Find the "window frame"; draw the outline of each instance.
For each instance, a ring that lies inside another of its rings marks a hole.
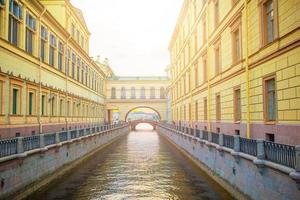
[[[242,120],[242,100],[241,95],[242,95],[241,91],[241,87],[239,86],[237,86],[233,88],[233,94],[234,102],[233,100],[234,106],[233,105],[234,110],[233,110],[234,112],[234,122],[236,123],[240,123]],[[238,108],[238,100],[237,91],[239,91],[239,97],[240,103]],[[239,117],[238,117],[237,113],[238,115],[238,109],[240,110]]]
[[[222,118],[221,115],[221,95],[220,93],[216,93],[215,96],[215,113],[216,117],[215,118],[216,122],[220,122]]]
[[[232,53],[232,65],[234,65],[238,63],[242,60],[243,56],[242,48],[243,50],[242,43],[242,25],[240,14],[238,18],[230,25],[231,33],[231,43],[232,49],[231,47]],[[238,30],[239,42],[239,59],[238,56],[236,45],[237,47],[236,38],[236,33]]]
[[[263,106],[264,122],[267,124],[276,124],[278,120],[278,107],[277,98],[278,100],[277,93],[277,87],[276,78],[276,74],[270,74],[272,75],[268,75],[264,77],[263,78]],[[268,116],[269,116],[269,106],[268,97],[267,82],[272,79],[274,79],[274,96],[275,98],[274,103],[275,101],[274,110],[275,108],[274,112],[275,118],[274,120],[270,120]]]
[[[259,5],[260,13],[260,36],[260,44],[261,48],[270,44],[271,44],[278,39],[279,35],[278,18],[278,4],[277,0],[259,0],[258,7]],[[270,42],[268,42],[268,36],[267,23],[266,8],[266,4],[270,1],[274,2],[273,3],[273,12],[274,17],[273,32],[273,40]]]

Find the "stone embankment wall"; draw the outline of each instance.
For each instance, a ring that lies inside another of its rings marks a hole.
[[[118,138],[128,133],[130,129],[128,124],[125,124],[118,127],[113,128],[96,133],[79,137],[62,142],[59,142],[55,144],[14,155],[6,157],[0,158],[0,199],[18,199],[26,197],[29,194],[39,189],[65,173],[80,163],[86,158],[92,155],[100,149],[109,144]]]
[[[291,200],[300,199],[300,190],[296,189],[299,184],[292,179],[298,179],[299,172],[297,170],[265,160],[260,160],[256,157],[241,152],[237,152],[233,150],[199,138],[164,126],[159,125],[157,128],[158,133],[164,137],[190,158],[205,172],[229,192],[238,199],[245,199],[264,200],[268,199],[273,200]],[[298,158],[297,160],[296,169],[298,169]]]

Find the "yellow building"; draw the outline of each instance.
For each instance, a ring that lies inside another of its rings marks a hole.
[[[97,123],[103,123],[105,116],[104,97],[105,80],[109,73],[107,63],[100,63],[91,59],[89,55],[89,40],[90,34],[86,25],[81,11],[70,4],[69,0],[42,0],[38,1],[18,0],[0,0],[0,106],[0,130],[2,138],[65,130],[70,129],[84,127]]]
[[[177,24],[169,45],[169,49],[171,56],[171,67],[172,81],[171,85],[172,97],[172,116],[174,121],[196,126],[201,129],[228,134],[239,134],[245,137],[266,139],[272,141],[294,144],[300,144],[300,17],[299,13],[300,7],[300,1],[296,0],[185,0],[178,19]]]
[[[125,77],[113,76],[107,79],[106,88],[107,98],[105,102],[108,111],[108,115],[107,119],[112,122],[113,118],[113,112],[117,112],[119,116],[119,120],[123,121],[128,120],[127,117],[130,112],[137,108],[147,108],[151,109],[156,112],[159,116],[161,120],[167,120],[167,101],[166,90],[170,83],[168,77],[144,77]]]

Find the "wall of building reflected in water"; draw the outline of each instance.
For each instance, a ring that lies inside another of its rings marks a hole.
[[[81,200],[90,199],[94,200],[99,199],[172,199],[194,200],[219,199],[233,199],[230,195],[210,179],[192,163],[188,160],[171,145],[162,138],[154,131],[150,125],[144,124],[140,124],[137,131],[133,132],[106,148],[100,151],[90,159],[86,161],[44,190],[32,195],[28,199],[44,200],[57,199],[61,200],[70,199]]]

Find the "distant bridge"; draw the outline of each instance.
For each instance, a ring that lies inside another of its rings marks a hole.
[[[152,127],[153,125],[153,129],[156,130],[156,127],[158,123],[158,121],[151,120],[145,119],[137,119],[139,120],[134,120],[129,122],[131,130],[136,130],[136,126],[141,123],[146,123],[151,125]]]

